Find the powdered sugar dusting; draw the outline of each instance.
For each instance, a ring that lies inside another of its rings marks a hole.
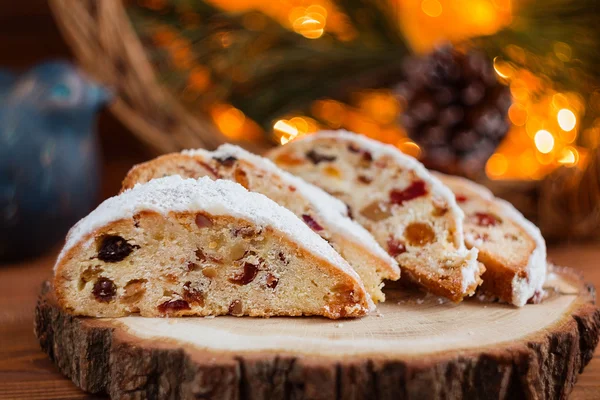
[[[223,144],[212,153],[202,149],[183,151],[183,154],[194,156],[225,158],[232,156],[252,164],[257,168],[264,170],[287,184],[295,187],[297,193],[310,203],[313,209],[318,213],[319,219],[327,223],[327,227],[346,237],[357,245],[365,248],[385,262],[394,270],[399,271],[398,263],[392,258],[381,247],[367,230],[347,216],[347,207],[343,202],[330,195],[321,189],[281,169],[270,160],[251,153],[237,146],[229,144]]]
[[[130,218],[142,211],[152,211],[165,215],[171,212],[202,211],[215,215],[228,215],[244,219],[263,227],[269,226],[286,234],[301,246],[310,252],[334,265],[360,283],[359,277],[341,256],[330,247],[328,243],[315,233],[291,212],[261,194],[249,192],[239,184],[224,180],[214,181],[207,177],[197,179],[185,179],[175,175],[152,180],[144,184],[138,184],[133,188],[106,200],[86,217],[81,220],[70,230],[64,247],[55,266],[59,264],[66,252],[87,236],[106,224],[122,219]]]
[[[502,199],[495,197],[491,191],[485,187],[470,180],[464,178],[437,173],[440,179],[451,187],[460,187],[474,195],[478,196],[485,200],[492,202],[501,216],[509,219],[524,230],[533,239],[536,244],[534,251],[530,255],[526,269],[528,278],[519,278],[516,274],[512,281],[513,293],[512,304],[519,306],[523,306],[536,292],[541,291],[545,281],[547,271],[546,248],[545,241],[538,227],[525,218],[513,205]]]

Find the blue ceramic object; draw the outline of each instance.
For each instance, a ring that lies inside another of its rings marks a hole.
[[[41,64],[18,76],[0,70],[0,261],[19,259],[37,255],[62,240],[69,227],[91,209],[96,202],[99,188],[99,157],[95,127],[96,113],[111,97],[107,90],[91,81],[70,63],[55,61]]]

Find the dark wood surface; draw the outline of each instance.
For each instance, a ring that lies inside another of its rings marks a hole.
[[[42,282],[52,274],[52,267],[56,253],[52,253],[44,257],[18,264],[0,266],[0,399],[78,399],[91,398],[77,388],[68,379],[64,378],[41,350],[33,334],[33,313]],[[582,271],[587,281],[600,288],[600,247],[597,243],[586,245],[575,245],[552,248],[550,252],[552,259],[559,264],[575,267]],[[593,359],[579,378],[572,395],[571,399],[600,399],[600,351],[597,350]]]

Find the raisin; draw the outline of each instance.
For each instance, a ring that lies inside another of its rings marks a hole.
[[[397,239],[396,239],[392,237],[387,240],[388,253],[394,257],[406,252],[406,248],[404,243],[403,243]]]
[[[290,186],[288,187],[291,192],[295,192],[296,190],[297,189],[293,186]]]
[[[107,303],[111,301],[114,297],[116,293],[116,286],[113,281],[104,277],[100,277],[96,282],[93,287],[92,292],[97,301]]]
[[[427,194],[427,189],[424,181],[413,181],[410,186],[403,190],[399,190],[395,189],[390,192],[390,201],[394,204],[402,205],[404,202],[409,201]]]
[[[146,290],[145,287],[146,279],[136,279],[128,282],[124,288],[124,293],[122,297],[122,301],[126,303],[133,303],[139,301],[143,296]]]
[[[362,162],[367,163],[371,163],[373,160],[372,154],[371,153],[367,151],[363,151],[362,153],[361,160]]]
[[[124,259],[136,249],[140,246],[130,244],[122,237],[115,235],[107,235],[102,237],[102,241],[100,245],[100,249],[97,257],[102,261],[110,263],[118,262]]]
[[[183,290],[183,299],[189,303],[197,305],[203,308],[204,304],[204,293],[200,290],[196,288],[191,288],[191,282],[187,281],[184,285]]]
[[[195,218],[195,222],[199,229],[200,228],[211,227],[213,224],[212,220],[206,216],[200,213],[198,213]]]
[[[392,214],[391,212],[385,203],[379,201],[375,201],[360,210],[360,214],[364,217],[372,221],[377,222],[389,218]]]
[[[369,184],[371,183],[373,179],[369,177],[363,175],[359,175],[357,178],[358,181],[364,184]]]
[[[222,165],[228,167],[230,167],[234,165],[237,160],[237,158],[233,156],[228,156],[226,157],[213,157],[214,160],[218,162]]]
[[[336,156],[330,155],[320,154],[318,153],[313,149],[306,153],[306,157],[314,164],[318,164],[321,162],[331,162],[336,160],[337,158]]]
[[[269,288],[274,290],[276,287],[278,283],[279,279],[270,273],[269,273],[266,278],[266,286]]]
[[[404,235],[410,244],[414,246],[423,246],[427,244],[432,243],[435,239],[435,234],[432,228],[428,224],[422,223],[412,223],[407,226],[404,232]]]
[[[464,195],[460,194],[456,194],[455,196],[457,203],[463,203],[467,201],[469,199]]]
[[[243,315],[243,309],[242,304],[240,300],[234,300],[230,305],[228,310],[230,315],[239,316]]]
[[[307,214],[303,214],[302,217],[303,221],[314,231],[322,231],[323,227],[314,220],[311,216]]]
[[[283,252],[280,251],[278,254],[278,257],[280,261],[286,265],[290,264],[289,263],[289,261],[286,257]]]
[[[248,190],[249,190],[249,181],[247,175],[245,171],[237,167],[234,173],[234,178],[237,183],[241,185]]]
[[[478,226],[487,227],[494,226],[502,222],[500,218],[490,213],[488,213],[476,212],[471,218],[475,220],[475,222]]]
[[[239,285],[246,285],[254,280],[258,272],[258,267],[248,262],[245,262],[243,268],[243,272],[236,274],[227,280],[232,283]]]
[[[190,306],[188,302],[184,300],[179,299],[177,300],[170,300],[163,303],[158,306],[158,311],[164,314],[175,312],[181,310],[191,310]]]

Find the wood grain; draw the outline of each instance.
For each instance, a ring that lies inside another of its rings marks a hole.
[[[33,334],[33,312],[42,282],[51,276],[51,270],[56,255],[55,253],[42,258],[18,264],[0,266],[0,399],[90,399],[101,398],[84,393],[69,380],[61,375],[58,370],[41,350],[37,341]],[[586,280],[600,288],[600,249],[597,244],[567,246],[550,249],[550,256],[556,263],[577,267],[584,275]],[[577,400],[600,399],[600,349],[597,349],[590,363],[579,377],[570,398]],[[283,360],[280,368],[285,369]]]

